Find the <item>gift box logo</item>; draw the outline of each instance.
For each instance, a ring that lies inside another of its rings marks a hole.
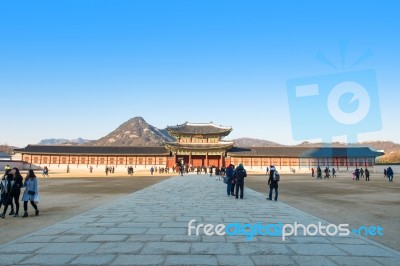
[[[375,70],[363,70],[361,71],[344,72],[335,74],[291,79],[287,81],[287,90],[291,120],[292,133],[294,140],[319,139],[330,142],[334,136],[341,136],[346,135],[349,141],[356,141],[358,134],[380,130],[382,126]]]

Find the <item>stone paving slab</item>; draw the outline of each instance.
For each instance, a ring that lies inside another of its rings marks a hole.
[[[259,223],[263,225],[282,223],[300,223],[305,225],[321,223],[327,225],[326,221],[279,202],[267,201],[265,195],[246,188],[244,200],[227,197],[225,184],[206,175],[187,175],[169,179],[86,212],[0,246],[0,265],[399,265],[400,253],[370,240],[352,234],[345,237],[333,236],[304,236],[303,231],[299,230],[299,235],[290,237],[283,241],[281,236],[218,235],[208,236],[205,230],[200,230],[198,236],[194,228],[188,236],[188,222],[195,218],[194,226],[210,223],[214,226],[221,224],[227,225],[233,223],[251,226]]]

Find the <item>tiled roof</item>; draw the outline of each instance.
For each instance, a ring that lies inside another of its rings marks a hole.
[[[104,154],[111,155],[166,155],[170,153],[165,147],[161,146],[126,146],[122,147],[108,146],[75,146],[63,145],[65,146],[57,145],[29,145],[23,149],[15,149],[16,152],[32,153],[49,154],[87,154],[100,155]]]
[[[227,149],[233,146],[234,144],[233,142],[229,142],[209,143],[183,143],[169,142],[164,144],[168,147],[180,149],[189,149],[198,150],[217,149]]]
[[[282,146],[284,147],[234,147],[228,150],[228,155],[233,157],[248,156],[260,156],[272,157],[311,158],[338,157],[375,157],[380,156],[385,154],[381,152],[374,151],[367,147],[288,147]]]
[[[375,157],[384,155],[383,152],[374,151],[367,147],[289,147],[282,146],[278,147],[233,147],[228,150],[228,156],[235,157],[249,156],[252,157],[271,157],[312,158],[335,157]],[[61,154],[110,155],[169,155],[167,148],[160,146],[127,146],[123,147],[105,146],[80,146],[58,145],[29,145],[23,149],[15,149],[16,152],[36,154]],[[186,147],[194,150],[205,149],[229,148],[234,143],[226,142],[227,143],[219,142],[221,143],[197,144],[171,143],[165,143],[171,147],[182,148]]]
[[[216,125],[212,123],[190,123],[186,122],[186,123],[180,125],[167,127],[166,130],[172,134],[176,133],[185,134],[183,133],[190,134],[218,134],[227,135],[232,131],[232,127],[225,127]]]

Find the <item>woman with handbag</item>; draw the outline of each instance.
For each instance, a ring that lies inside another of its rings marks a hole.
[[[29,172],[25,180],[24,185],[25,189],[23,194],[22,201],[24,201],[24,213],[23,217],[28,217],[28,213],[27,209],[28,205],[29,200],[31,204],[35,210],[35,213],[37,217],[39,215],[39,211],[37,206],[35,202],[38,202],[39,197],[38,190],[38,182],[35,174],[33,170],[29,170]]]

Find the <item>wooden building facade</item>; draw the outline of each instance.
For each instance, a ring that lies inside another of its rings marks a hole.
[[[376,157],[384,154],[365,147],[291,147],[287,146],[271,147],[235,147],[233,142],[221,140],[232,131],[232,127],[224,127],[209,123],[202,124],[184,123],[184,124],[165,128],[175,138],[177,142],[168,142],[161,146],[153,146],[135,147],[131,146],[119,147],[109,146],[105,147],[95,146],[75,146],[65,145],[61,146],[47,145],[29,145],[23,149],[14,150],[21,154],[22,160],[30,167],[41,167],[46,166],[50,168],[71,167],[96,167],[112,166],[121,169],[131,166],[141,169],[146,169],[152,166],[159,167],[172,167],[182,162],[190,166],[223,167],[231,163],[235,165],[242,163],[246,169],[257,171],[262,171],[273,164],[283,172],[308,172],[310,168],[322,167],[334,167],[338,170],[346,170],[358,167],[372,167],[375,163]]]

